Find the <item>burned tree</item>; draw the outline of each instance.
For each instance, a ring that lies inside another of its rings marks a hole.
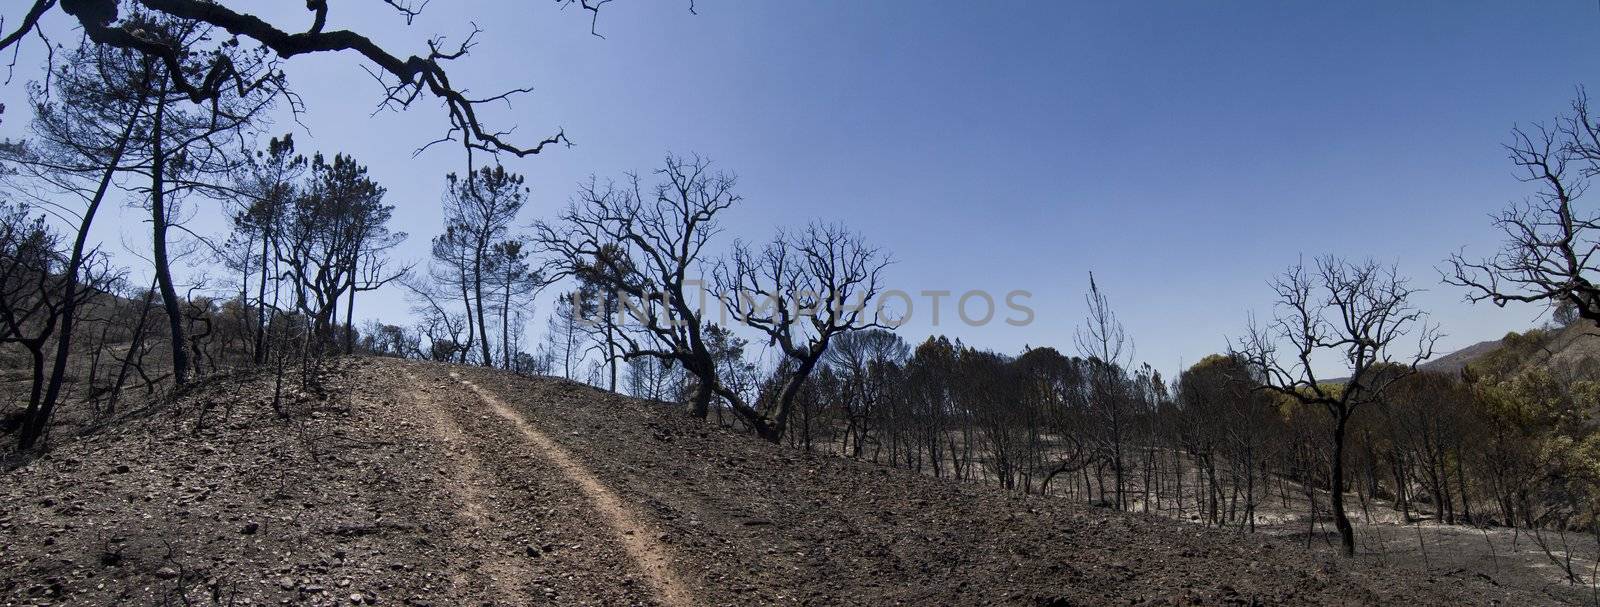
[[[174,382],[182,387],[188,380],[190,369],[184,314],[172,272],[169,235],[182,200],[193,193],[217,193],[217,180],[235,170],[242,158],[228,145],[254,126],[283,92],[281,78],[263,53],[224,45],[213,51],[238,73],[257,79],[251,88],[221,91],[204,107],[184,102],[189,97],[181,83],[197,77],[196,71],[202,67],[194,61],[151,62],[142,94],[148,116],[135,140],[142,161],[133,167],[148,183],[139,189],[151,218],[151,258],[169,328]],[[172,18],[157,12],[133,11],[124,21],[143,32],[141,39],[163,48],[194,49],[214,36],[210,27],[198,22]]]
[[[374,290],[405,275],[406,270],[388,271],[381,253],[399,244],[407,235],[387,228],[394,206],[382,204],[387,191],[367,176],[367,169],[349,156],[338,154],[330,161],[317,154],[310,164],[310,181],[284,212],[276,251],[294,295],[295,308],[310,318],[317,353],[338,343],[338,308],[342,302],[346,307],[346,323],[350,322],[355,297],[359,292]],[[347,350],[353,337],[347,329],[344,342]]]
[[[526,269],[517,270],[523,256],[521,244],[511,245],[508,234],[529,194],[523,177],[497,165],[469,173],[463,178],[454,173],[447,175],[447,185],[443,199],[446,230],[434,242],[434,260],[439,266],[435,276],[459,289],[469,325],[468,348],[476,341],[482,366],[495,366],[487,317],[494,304],[496,282],[507,277],[502,271],[514,273],[507,285],[514,290]]]
[[[470,153],[474,150],[523,156],[541,153],[546,146],[568,142],[561,131],[530,146],[513,143],[507,137],[508,131],[485,126],[479,115],[479,107],[504,101],[532,89],[521,87],[482,97],[473,97],[452,81],[446,65],[467,56],[476,42],[476,29],[457,45],[447,45],[442,37],[429,39],[425,53],[407,56],[394,53],[356,30],[328,30],[329,4],[326,0],[311,0],[305,4],[312,20],[304,30],[287,29],[235,6],[245,3],[207,0],[34,0],[17,21],[16,28],[0,32],[0,51],[13,49],[42,27],[43,17],[55,9],[68,14],[91,42],[147,58],[172,75],[168,87],[196,105],[206,105],[228,96],[248,93],[281,76],[281,71],[255,72],[233,52],[248,42],[254,43],[253,54],[278,61],[314,53],[336,53],[360,56],[362,66],[380,83],[382,107],[404,110],[420,99],[431,97],[442,102],[449,122],[446,132],[434,142],[456,141]],[[150,35],[138,22],[139,15],[178,20],[226,32],[230,35],[186,42]],[[392,0],[385,3],[411,21],[426,3]],[[601,3],[582,2],[597,13]]]
[[[501,367],[508,370],[512,369],[519,349],[519,330],[522,325],[520,307],[530,301],[545,286],[541,275],[532,268],[526,244],[520,240],[507,240],[495,244],[492,248],[486,268],[492,290],[498,292],[493,295],[498,301],[493,307],[500,314],[501,348],[502,355]]]
[[[1168,434],[1174,444],[1188,454],[1197,470],[1196,479],[1205,483],[1206,491],[1196,491],[1197,507],[1206,523],[1220,525],[1231,518],[1232,508],[1222,510],[1224,477],[1236,489],[1243,484],[1244,501],[1241,524],[1254,528],[1257,503],[1257,475],[1262,469],[1264,431],[1271,426],[1275,397],[1260,389],[1259,375],[1241,356],[1210,355],[1183,371],[1177,383],[1176,408],[1168,413],[1171,423]],[[1219,478],[1219,469],[1227,473]]]
[[[846,418],[839,451],[860,458],[876,417],[880,417],[877,407],[885,398],[891,384],[889,369],[901,366],[909,356],[909,348],[902,338],[887,329],[871,329],[863,331],[839,334],[824,356],[824,361],[840,377],[844,387],[835,404]]]
[[[1332,422],[1330,487],[1331,506],[1345,555],[1354,555],[1354,532],[1344,507],[1346,433],[1351,419],[1361,409],[1380,400],[1402,379],[1416,373],[1416,365],[1431,356],[1439,332],[1410,301],[1416,291],[1391,268],[1384,268],[1370,261],[1357,264],[1326,256],[1309,269],[1298,263],[1271,283],[1277,297],[1275,319],[1265,327],[1252,324],[1248,335],[1239,341],[1236,352],[1260,377],[1260,388],[1326,412]],[[1320,379],[1317,368],[1319,357],[1332,357],[1342,363],[1346,378],[1343,385]],[[1404,342],[1415,337],[1414,346]]]
[[[544,274],[550,280],[583,275],[587,281],[625,297],[622,313],[632,316],[630,330],[618,333],[625,346],[627,359],[649,357],[681,364],[697,381],[690,412],[697,417],[707,417],[714,394],[733,392],[722,387],[716,362],[705,333],[702,282],[696,278],[705,246],[719,230],[717,215],[742,199],[733,191],[736,181],[732,175],[714,171],[708,159],[669,156],[656,174],[661,180],[647,191],[638,175],[629,175],[623,183],[589,181],[556,223],[539,222],[534,228],[533,242],[548,258]]]
[[[1090,291],[1085,297],[1089,311],[1084,323],[1074,336],[1078,350],[1088,361],[1089,398],[1087,410],[1094,426],[1090,435],[1093,453],[1099,461],[1112,467],[1115,499],[1112,505],[1119,510],[1126,509],[1126,477],[1127,449],[1133,414],[1126,369],[1131,358],[1131,348],[1125,329],[1110,307],[1109,300],[1090,273]]]
[[[1594,282],[1600,274],[1600,214],[1579,204],[1590,183],[1600,172],[1600,125],[1589,114],[1586,95],[1581,90],[1568,115],[1558,118],[1554,125],[1536,125],[1531,131],[1518,128],[1506,148],[1521,180],[1539,186],[1532,198],[1512,205],[1495,217],[1493,223],[1505,236],[1500,252],[1486,259],[1471,261],[1459,254],[1451,255],[1444,281],[1468,289],[1471,302],[1486,301],[1502,307],[1512,302],[1543,302],[1600,326],[1600,284]]]
[[[732,318],[765,334],[792,364],[771,401],[752,407],[726,394],[732,408],[758,435],[775,443],[782,438],[797,397],[834,338],[842,334],[889,326],[879,323],[874,305],[882,286],[882,271],[890,264],[890,257],[841,225],[812,224],[800,233],[780,233],[758,253],[739,242],[730,257],[717,267],[714,275],[716,292]]]
[[[581,366],[588,351],[581,346],[585,336],[582,326],[585,322],[583,312],[579,309],[583,302],[576,293],[566,293],[558,296],[551,314],[547,320],[545,342],[543,352],[551,362],[550,375],[556,375],[559,368],[559,375],[566,379],[575,379],[575,369]]]
[[[33,183],[42,185],[50,193],[63,193],[82,201],[82,209],[66,208],[47,193],[42,195],[25,185],[22,189],[41,202],[77,219],[77,225],[63,271],[60,322],[49,380],[42,402],[37,404],[37,424],[47,424],[60,397],[78,317],[82,272],[95,254],[87,247],[90,230],[119,173],[125,171],[131,145],[145,116],[151,67],[147,62],[120,56],[117,52],[82,44],[70,55],[72,61],[55,75],[52,88],[35,83],[28,89],[35,116],[29,141],[5,147],[0,155],[24,171]],[[38,437],[25,437],[29,443]]]
[[[469,326],[464,317],[452,310],[449,302],[454,299],[454,295],[443,291],[435,282],[425,279],[413,279],[409,277],[401,279],[400,283],[408,292],[408,298],[412,304],[412,312],[418,317],[416,332],[427,341],[427,349],[422,358],[444,362],[456,361],[470,351],[463,337]]]
[[[46,384],[59,380],[47,372],[45,364],[46,348],[62,325],[66,315],[97,293],[106,283],[110,273],[106,258],[91,250],[82,256],[76,279],[85,283],[84,288],[70,288],[71,282],[64,273],[69,258],[61,249],[61,237],[45,223],[44,218],[25,205],[12,204],[0,209],[0,343],[16,343],[27,350],[31,361],[30,386],[26,410],[21,414],[17,446],[19,450],[32,450],[43,436],[52,414],[53,403],[44,400]]]
[[[277,309],[278,259],[271,248],[276,243],[281,243],[281,232],[287,212],[302,193],[300,179],[308,166],[305,157],[296,153],[292,135],[286,134],[280,138],[271,138],[265,151],[260,151],[247,162],[234,188],[246,197],[232,217],[234,236],[243,246],[241,252],[241,300],[247,300],[250,275],[258,271],[255,300],[257,314],[253,335],[252,361],[258,365],[266,364],[268,352],[267,330],[269,321],[268,308]],[[267,292],[269,283],[274,286],[272,302],[268,302]]]

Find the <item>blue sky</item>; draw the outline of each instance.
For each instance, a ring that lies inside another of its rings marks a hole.
[[[729,214],[723,244],[816,219],[844,221],[895,254],[891,283],[902,290],[1030,290],[1037,319],[1027,327],[950,323],[935,329],[917,321],[901,330],[910,341],[937,331],[1007,352],[1029,344],[1069,348],[1092,269],[1137,343],[1137,356],[1168,372],[1226,346],[1252,312],[1266,314],[1272,297],[1265,281],[1301,256],[1329,253],[1393,263],[1427,290],[1418,300],[1443,327],[1445,351],[1539,322],[1542,309],[1469,306],[1459,290],[1439,284],[1435,267],[1454,250],[1488,254],[1497,245],[1487,215],[1531,191],[1516,181],[1501,146],[1513,125],[1552,118],[1597,73],[1600,8],[1594,2],[1508,3],[1025,2],[1021,3],[697,0],[695,16],[684,1],[624,1],[607,4],[597,27],[606,39],[589,36],[588,13],[541,2],[470,0],[435,3],[410,27],[378,3],[336,5],[329,26],[362,29],[394,50],[419,50],[432,33],[460,37],[474,21],[485,30],[473,55],[452,67],[452,78],[481,94],[529,84],[537,91],[488,116],[533,141],[563,126],[577,146],[506,163],[527,176],[535,194],[524,221],[553,215],[585,176],[650,170],[667,151],[704,154],[740,176],[746,204]],[[296,129],[301,148],[353,153],[389,191],[399,228],[413,234],[399,256],[421,260],[438,225],[443,174],[462,167],[460,152],[440,146],[413,159],[410,151],[441,133],[443,114],[428,100],[406,113],[370,113],[381,94],[352,56],[308,56],[285,66],[308,108],[302,127],[283,120],[273,130]],[[35,77],[32,47],[0,97],[9,107],[0,135],[22,134],[21,81]],[[101,239],[139,243],[138,213],[124,209],[119,220],[102,222]],[[401,320],[407,305],[394,293],[368,298],[359,314]],[[284,2],[263,15],[287,28],[310,22],[297,3]],[[197,203],[195,225],[221,230],[209,203]],[[58,42],[75,37],[58,18],[53,30]]]

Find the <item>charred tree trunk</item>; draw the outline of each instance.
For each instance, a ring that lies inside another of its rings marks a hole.
[[[114,414],[119,396],[124,385],[129,371],[135,364],[134,360],[143,350],[147,324],[154,293],[154,284],[151,289],[146,290],[141,303],[140,315],[136,324],[128,352],[123,358],[117,376],[110,393],[107,408],[107,415]]]
[[[163,121],[166,105],[166,84],[164,79],[154,112],[151,135],[152,157],[151,204],[153,261],[155,274],[168,320],[174,383],[181,388],[189,382],[189,359],[183,316],[171,273],[167,244],[168,220],[167,215],[165,173],[167,159],[163,139]]]
[[[261,264],[256,305],[257,314],[254,340],[253,363],[258,366],[264,365],[267,361],[268,349],[268,341],[266,337],[267,320],[269,312],[265,300],[268,279],[269,261],[269,244],[272,238],[271,223],[262,232]]]
[[[348,298],[346,302],[346,313],[345,320],[346,324],[345,333],[344,354],[349,355],[354,354],[355,330],[353,320],[353,315],[355,300],[357,294],[357,290],[355,280],[355,268],[352,266]]]
[[[460,350],[460,363],[467,363],[474,344],[476,327],[474,320],[474,310],[471,297],[468,289],[467,278],[463,271],[461,287],[461,295],[466,313],[467,337]]]
[[[713,394],[711,386],[702,380],[697,385],[691,404],[691,408],[690,412],[691,416],[703,420],[707,419]]]
[[[1355,551],[1353,527],[1345,511],[1343,498],[1344,484],[1344,454],[1347,422],[1349,418],[1348,413],[1340,413],[1337,417],[1333,437],[1333,450],[1331,466],[1331,477],[1329,482],[1330,496],[1330,505],[1337,529],[1340,534],[1342,552],[1347,556],[1354,556]]]
[[[477,317],[478,333],[482,338],[479,343],[480,347],[480,354],[484,359],[480,362],[485,367],[494,367],[489,334],[487,329],[484,306],[483,279],[482,265],[486,247],[481,245],[476,252],[473,264],[473,298]]]
[[[62,303],[60,332],[47,387],[38,407],[24,422],[20,443],[23,449],[31,448],[48,423],[59,397],[66,372],[77,311],[78,286],[89,232],[100,205],[106,196],[137,122],[138,113],[135,109],[121,133],[96,190],[82,216],[67,266]]]
[[[27,451],[35,447],[47,427],[41,411],[42,392],[45,380],[44,338],[23,343],[30,353],[32,376],[30,387],[29,405],[25,413],[24,422],[18,443],[18,451]]]
[[[515,356],[511,348],[510,332],[511,287],[512,281],[507,277],[502,298],[501,314],[502,368],[508,370],[512,368]],[[615,393],[614,380],[611,389]]]

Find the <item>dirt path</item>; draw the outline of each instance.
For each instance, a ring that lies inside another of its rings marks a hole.
[[[452,539],[464,547],[485,542],[495,530],[486,489],[491,482],[481,461],[469,446],[470,438],[428,391],[414,391],[416,403],[427,416],[436,439],[442,443],[455,465],[454,473],[446,483],[461,506],[457,514],[466,525]],[[458,566],[451,574],[453,584],[462,589],[476,583],[493,587],[499,596],[523,598],[524,593],[513,580],[532,578],[532,571],[502,553],[484,550],[485,559],[475,576],[488,577],[487,584],[472,579],[475,575],[470,566]],[[422,380],[409,370],[404,374],[411,384],[421,386]]]
[[[543,432],[517,417],[513,411],[485,398],[444,366],[380,361],[358,382],[385,386],[391,415],[414,421],[425,453],[432,461],[428,480],[444,498],[445,510],[440,514],[452,521],[426,542],[444,554],[444,566],[433,570],[446,579],[460,604],[495,605],[578,604],[678,606],[696,604],[668,572],[666,554],[640,519],[631,515],[627,505]]]
[[[524,418],[499,398],[465,379],[455,372],[450,372],[449,376],[468,388],[500,417],[515,427],[525,440],[540,449],[566,478],[575,484],[592,504],[596,512],[618,538],[637,568],[645,574],[650,585],[663,605],[686,607],[697,604],[692,594],[673,572],[668,551],[657,539],[657,531],[595,477],[592,472],[547,435],[527,422]]]

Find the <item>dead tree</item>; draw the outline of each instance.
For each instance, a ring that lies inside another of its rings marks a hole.
[[[108,50],[83,44],[71,54],[72,62],[54,76],[54,87],[30,86],[30,100],[35,114],[32,143],[6,147],[4,155],[52,192],[65,193],[82,200],[82,209],[59,209],[77,217],[77,227],[64,269],[61,320],[47,388],[37,410],[40,424],[47,424],[61,395],[76,326],[82,274],[92,255],[87,245],[90,229],[118,174],[124,170],[124,158],[143,118],[152,70],[148,62],[121,57]],[[41,203],[59,207],[49,196],[37,197]]]
[[[598,353],[606,368],[608,389],[614,392],[617,388],[618,367],[623,357],[623,344],[619,336],[623,324],[621,318],[622,296],[599,277],[611,271],[604,268],[613,267],[622,268],[624,273],[631,271],[631,262],[619,247],[603,247],[601,251],[587,267],[576,274],[578,288],[572,297],[586,321],[580,324],[590,343],[588,350]]]
[[[522,176],[496,165],[468,173],[464,179],[453,172],[447,175],[447,185],[443,198],[446,232],[434,240],[434,262],[445,269],[439,276],[458,283],[468,321],[473,324],[482,365],[495,366],[487,317],[497,277],[494,266],[501,253],[505,253],[509,233],[529,193]],[[520,256],[520,243],[513,251]]]
[[[1086,401],[1086,363],[1080,358],[1068,358],[1053,347],[1037,347],[1029,349],[1015,360],[1021,375],[1023,400],[1032,402],[1031,407],[1038,411],[1032,425],[1037,426],[1037,432],[1054,436],[1055,445],[1040,445],[1038,473],[1044,475],[1038,486],[1040,494],[1049,494],[1051,482],[1059,475],[1076,473],[1095,463],[1097,453],[1086,444],[1083,436]]]
[[[22,416],[17,446],[20,451],[35,448],[47,427],[52,412],[45,406],[44,391],[50,377],[45,366],[45,350],[61,325],[65,314],[96,294],[98,287],[103,286],[109,269],[103,257],[92,250],[82,258],[79,278],[89,285],[82,289],[69,289],[64,270],[68,262],[67,256],[60,250],[60,237],[46,225],[43,217],[34,215],[28,206],[12,204],[0,212],[0,343],[15,343],[27,349],[31,360],[30,388],[27,407]],[[76,298],[68,305],[68,296]]]
[[[1332,430],[1329,490],[1333,514],[1345,555],[1354,556],[1354,533],[1343,504],[1346,432],[1353,415],[1367,405],[1380,401],[1396,382],[1415,373],[1417,364],[1431,356],[1438,337],[1437,327],[1429,324],[1425,314],[1413,307],[1411,300],[1416,291],[1393,270],[1370,261],[1357,264],[1325,256],[1309,271],[1303,263],[1292,267],[1271,283],[1278,298],[1273,322],[1264,327],[1252,323],[1247,336],[1239,341],[1236,354],[1261,374],[1261,388],[1307,406],[1321,408],[1330,416]],[[1331,357],[1343,364],[1347,379],[1342,385],[1318,379],[1318,357]],[[1408,336],[1416,339],[1414,348],[1401,344]]]
[[[283,80],[263,54],[223,44],[213,51],[238,73],[258,78],[254,87],[222,90],[205,106],[190,104],[183,83],[197,77],[195,62],[166,63],[153,60],[142,94],[149,119],[142,127],[134,149],[140,161],[130,168],[145,178],[147,185],[140,188],[151,219],[152,264],[168,321],[174,383],[181,387],[187,382],[190,370],[182,305],[172,272],[169,235],[183,199],[193,193],[218,194],[220,181],[237,169],[242,159],[229,144],[252,129],[283,92]],[[196,51],[215,35],[211,27],[200,22],[167,16],[158,12],[132,11],[124,21],[126,27],[142,30],[141,39],[159,47]]]
[[[142,364],[142,357],[145,351],[145,338],[149,332],[147,328],[156,290],[153,280],[151,285],[143,291],[138,308],[140,312],[133,324],[130,344],[125,354],[118,360],[119,366],[118,372],[109,392],[106,410],[107,415],[115,413],[120,396],[125,385],[130,370],[136,370],[141,376],[145,375]]]
[[[529,255],[524,242],[520,240],[508,240],[495,244],[490,253],[490,262],[487,266],[493,288],[499,291],[497,307],[500,314],[502,368],[508,370],[513,368],[516,357],[520,350],[519,333],[522,323],[515,318],[522,312],[518,309],[530,303],[544,286],[544,281],[537,271],[533,270],[529,262]]]
[[[555,369],[559,367],[561,377],[574,380],[576,368],[580,368],[589,351],[581,346],[586,337],[582,325],[586,324],[585,314],[580,308],[585,305],[577,292],[558,295],[546,327],[546,341],[543,349],[552,361],[551,375],[555,375]]]
[[[279,260],[272,252],[273,243],[279,242],[287,213],[301,192],[300,178],[307,168],[305,156],[296,154],[292,134],[286,134],[280,138],[271,138],[265,151],[258,151],[245,165],[233,188],[246,198],[233,215],[233,231],[247,246],[259,241],[259,251],[253,246],[239,252],[246,262],[241,269],[241,290],[248,296],[249,273],[254,269],[257,274],[255,301],[256,316],[253,334],[252,359],[257,366],[268,363],[267,308],[276,305]],[[268,284],[274,285],[272,303],[268,303]],[[250,262],[259,262],[258,268],[250,268]]]
[[[705,419],[715,394],[736,394],[721,383],[716,359],[705,334],[702,281],[697,278],[705,246],[718,231],[718,215],[742,199],[733,191],[736,181],[732,175],[713,171],[709,159],[670,156],[656,173],[662,180],[647,191],[637,175],[629,175],[623,184],[589,181],[556,223],[537,222],[532,242],[547,257],[544,275],[551,281],[583,274],[590,283],[601,285],[623,297],[622,313],[631,318],[630,329],[617,335],[625,342],[625,358],[650,357],[679,364],[698,381],[691,402],[691,415]]]
[[[879,416],[878,406],[889,382],[887,368],[899,368],[909,356],[909,348],[902,338],[887,329],[874,329],[858,332],[847,333],[837,336],[824,356],[824,362],[841,377],[844,387],[836,405],[844,416],[845,426],[840,446],[841,453],[858,458],[862,456],[868,436],[874,429],[874,422]]]
[[[1114,507],[1119,510],[1126,510],[1126,445],[1129,437],[1131,400],[1127,371],[1131,356],[1131,346],[1123,326],[1111,309],[1108,299],[1090,273],[1090,292],[1085,296],[1089,311],[1084,324],[1074,336],[1078,350],[1088,361],[1089,402],[1088,411],[1096,427],[1091,435],[1098,460],[1112,467],[1115,495]]]
[[[835,337],[860,330],[891,328],[879,322],[876,298],[882,288],[882,272],[892,262],[887,254],[866,244],[862,238],[839,224],[813,224],[796,234],[780,233],[759,253],[738,242],[731,256],[718,266],[714,274],[715,292],[734,319],[763,333],[793,363],[774,398],[759,410],[732,398],[728,399],[735,412],[760,436],[775,443],[781,440],[798,395]]]
[[[33,0],[19,19],[4,21],[16,27],[0,33],[0,52],[11,49],[42,28],[45,15],[56,9],[69,15],[90,41],[103,46],[130,51],[160,64],[171,75],[170,88],[200,106],[225,97],[254,91],[281,75],[277,68],[264,73],[253,71],[234,53],[220,51],[247,46],[238,43],[244,39],[260,45],[250,52],[255,58],[279,61],[314,53],[337,53],[359,56],[362,64],[380,84],[382,107],[402,110],[429,96],[441,101],[448,118],[448,130],[432,143],[456,141],[470,153],[475,150],[524,156],[541,153],[546,146],[569,142],[560,131],[530,146],[515,144],[507,138],[508,130],[487,127],[479,117],[478,109],[532,91],[526,86],[499,93],[474,98],[452,80],[445,66],[468,55],[475,43],[476,28],[458,44],[447,46],[441,36],[428,40],[424,53],[407,56],[393,53],[359,32],[344,29],[328,30],[329,3],[325,0],[310,0],[305,4],[312,20],[304,30],[287,29],[236,7],[248,3],[210,0]],[[230,36],[217,36],[200,46],[175,44],[170,40],[148,35],[133,22],[140,14],[190,22],[227,32]],[[410,22],[427,2],[385,0]],[[604,1],[579,0],[583,7],[597,14]]]
[[[388,230],[394,206],[382,204],[386,190],[367,176],[367,169],[349,156],[337,153],[330,162],[317,154],[311,163],[311,178],[301,194],[291,198],[274,246],[294,295],[294,307],[312,322],[313,351],[319,355],[327,348],[337,349],[339,303],[345,303],[348,324],[355,299],[358,292],[373,290],[406,274],[409,268],[386,272],[382,253],[399,244],[407,234]],[[344,339],[346,348],[353,346],[353,335],[346,329]]]
[[[1444,281],[1469,290],[1469,301],[1486,301],[1502,307],[1512,302],[1543,302],[1555,307],[1570,306],[1576,315],[1600,326],[1600,285],[1594,282],[1600,275],[1600,213],[1578,204],[1593,178],[1600,174],[1600,125],[1589,114],[1586,95],[1580,91],[1569,113],[1550,125],[1537,125],[1531,130],[1515,129],[1507,151],[1522,181],[1538,185],[1538,190],[1530,199],[1513,204],[1494,218],[1494,226],[1505,235],[1500,252],[1486,259],[1471,261],[1458,253],[1449,258]]]
[[[418,334],[428,342],[428,349],[424,358],[444,362],[453,361],[471,351],[463,339],[463,334],[470,332],[470,324],[462,316],[451,311],[449,302],[454,298],[454,294],[442,290],[436,282],[424,279],[404,278],[399,283],[407,290],[412,312],[419,318],[416,328]]]

